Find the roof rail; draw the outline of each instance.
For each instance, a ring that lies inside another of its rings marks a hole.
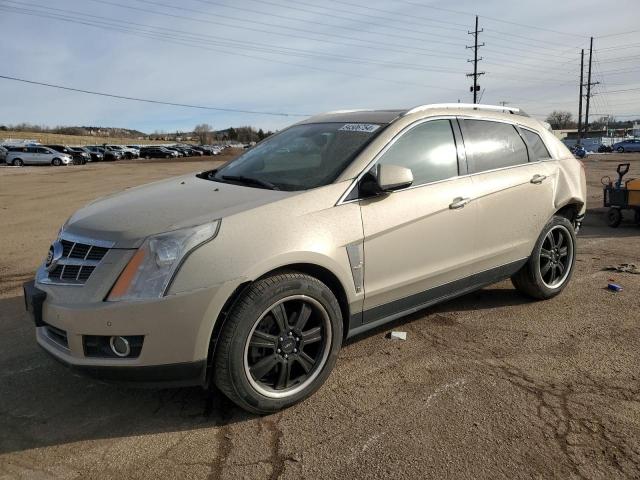
[[[427,104],[414,107],[404,113],[406,115],[430,109],[468,109],[492,111],[515,114],[529,117],[525,112],[518,108],[494,105],[460,103],[441,103],[439,104]]]

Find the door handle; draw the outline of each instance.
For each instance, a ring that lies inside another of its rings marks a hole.
[[[455,198],[454,198],[452,203],[449,206],[450,209],[458,209],[463,208],[466,204],[470,202],[472,200],[469,198],[457,197]]]
[[[547,178],[546,175],[535,174],[532,178],[531,177],[530,183],[535,184],[540,184]]]

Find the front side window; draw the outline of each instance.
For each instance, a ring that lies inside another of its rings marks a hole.
[[[307,190],[332,183],[362,149],[383,129],[382,124],[331,122],[323,123],[296,125],[266,139],[209,177],[211,180],[285,190]]]
[[[467,155],[467,159],[470,173],[479,173],[484,171],[520,165],[528,163],[528,156],[525,144],[515,127],[511,124],[486,120],[480,120],[462,119],[464,143]]]
[[[412,171],[414,179],[413,186],[417,186],[458,176],[458,166],[456,146],[452,127],[449,120],[434,120],[422,123],[412,128],[395,141],[382,156],[378,163],[401,166],[408,168]]]
[[[529,149],[529,160],[533,162],[552,158],[540,136],[536,133],[532,131],[522,128],[521,131],[528,145]]]

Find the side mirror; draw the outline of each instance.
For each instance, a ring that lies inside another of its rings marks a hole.
[[[366,196],[374,196],[386,192],[390,192],[402,189],[410,186],[413,182],[413,174],[409,168],[393,165],[384,165],[378,164],[375,168],[375,174],[373,170],[369,172],[361,179],[359,187],[360,194]]]

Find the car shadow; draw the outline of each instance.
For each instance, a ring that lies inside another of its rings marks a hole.
[[[578,235],[578,239],[582,238],[589,239],[612,238],[629,237],[640,236],[640,225],[635,223],[634,214],[633,210],[623,210],[623,222],[617,228],[609,227],[607,223],[606,216],[607,208],[600,207],[598,208],[592,208],[587,210],[584,221]]]
[[[199,429],[246,421],[256,417],[235,406],[218,391],[206,391],[198,387],[173,389],[139,389],[100,382],[83,376],[61,365],[38,347],[34,337],[34,327],[24,309],[22,296],[0,299],[0,323],[4,332],[0,337],[0,432],[0,454],[74,442]],[[418,312],[347,341],[351,343],[422,317],[428,312],[461,311],[494,308],[525,303],[527,299],[511,289],[487,288]]]
[[[24,310],[23,297],[0,299],[0,323],[2,330],[0,337],[0,433],[0,454],[85,440],[92,440],[188,430],[218,426],[245,421],[254,417],[238,408],[217,391],[208,392],[199,387],[175,389],[139,389],[104,383],[84,377],[61,365],[38,347],[34,337],[34,327]]]
[[[429,317],[433,315],[433,321],[440,323],[453,322],[446,317],[438,314],[454,312],[474,311],[522,305],[535,302],[513,288],[497,288],[490,286],[423,309],[372,329],[347,340],[343,345],[348,345],[359,341],[365,338],[396,329],[420,319],[430,321]]]

